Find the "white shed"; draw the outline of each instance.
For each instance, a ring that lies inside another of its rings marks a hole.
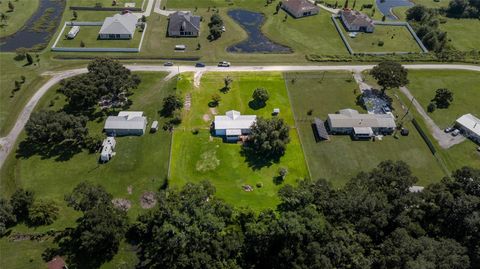
[[[74,39],[80,30],[80,26],[73,26],[70,30],[67,35],[67,38],[72,39]]]

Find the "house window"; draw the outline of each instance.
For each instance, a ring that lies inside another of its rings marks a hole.
[[[111,39],[115,38],[115,34],[110,34],[107,36]]]

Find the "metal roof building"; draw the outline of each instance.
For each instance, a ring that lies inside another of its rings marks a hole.
[[[248,134],[250,131],[251,127],[256,120],[256,115],[241,115],[239,111],[231,110],[226,112],[225,116],[215,116],[214,123],[215,135],[220,136],[226,136],[228,140],[230,136],[233,139],[237,139],[238,136]]]
[[[130,39],[134,36],[138,19],[134,14],[128,13],[122,14],[116,14],[112,17],[107,17],[104,21],[102,26],[99,32],[100,39]]]
[[[122,111],[116,116],[109,116],[106,121],[104,126],[104,130],[108,135],[113,136],[140,135],[144,135],[147,123],[147,120],[145,116],[143,116],[143,112],[137,111]]]
[[[465,135],[473,140],[479,142],[480,144],[480,119],[469,113],[462,116],[456,120],[456,125],[462,130]]]
[[[336,133],[352,133],[356,136],[363,137],[370,137],[377,133],[391,133],[396,127],[395,118],[391,113],[383,114],[360,114],[357,110],[349,109],[344,109],[335,114],[328,114],[327,121],[331,132]]]

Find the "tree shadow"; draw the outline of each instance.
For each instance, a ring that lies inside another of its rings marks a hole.
[[[273,182],[275,185],[279,185],[283,183],[284,181],[284,177],[283,177],[279,175],[273,177]]]
[[[254,170],[259,170],[265,167],[269,167],[275,163],[279,163],[280,159],[281,156],[267,156],[260,154],[257,153],[253,150],[245,146],[242,146],[240,151],[240,155],[245,158],[245,162],[246,162],[248,166]]]
[[[68,161],[75,155],[82,151],[81,145],[67,141],[59,144],[49,143],[39,143],[26,139],[20,143],[18,148],[16,152],[16,159],[27,159],[33,156],[38,155],[43,159],[55,158],[55,161]]]
[[[265,104],[267,103],[256,100],[250,100],[248,104],[251,109],[256,110],[263,108],[267,105]]]

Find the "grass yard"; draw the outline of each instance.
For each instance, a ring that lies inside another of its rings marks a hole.
[[[0,1],[0,13],[4,14],[8,17],[6,21],[0,21],[0,38],[10,35],[14,33],[23,27],[26,22],[33,14],[37,9],[39,5],[39,0],[19,0],[15,1],[11,1]],[[11,2],[15,7],[13,11],[10,10],[7,3]]]
[[[336,19],[342,31],[349,43],[355,53],[389,52],[421,52],[421,49],[411,34],[405,26],[398,26],[376,25],[373,33],[360,33],[354,38],[348,36],[349,32],[346,31],[339,19]],[[382,41],[384,45],[380,45]]]
[[[112,6],[112,0],[93,0],[95,1],[89,0],[73,0],[71,4],[71,6],[91,7],[95,7],[96,3],[100,3],[102,7],[117,7],[122,8],[120,7],[125,7],[125,3],[134,3],[136,8],[141,8],[144,0],[116,0],[117,4],[116,6]]]
[[[241,146],[237,144],[223,143],[221,138],[211,138],[209,128],[214,113],[223,114],[227,111],[233,109],[237,110],[244,114],[253,114],[269,118],[273,108],[277,107],[281,109],[280,117],[293,127],[294,122],[287,93],[281,73],[264,73],[260,74],[242,73],[230,74],[234,81],[231,91],[225,94],[219,92],[226,74],[208,73],[202,78],[200,88],[194,88],[191,76],[184,75],[179,83],[179,87],[184,95],[191,94],[191,110],[184,112],[183,122],[174,132],[170,181],[170,186],[180,186],[188,182],[197,182],[208,179],[217,187],[217,195],[235,206],[248,206],[257,210],[274,207],[279,202],[277,192],[281,185],[277,185],[274,181],[280,167],[288,168],[288,174],[284,182],[293,184],[299,179],[308,178],[308,172],[304,159],[302,148],[295,128],[291,128],[291,141],[288,145],[286,154],[281,158],[280,162],[260,168],[250,165],[241,154]],[[256,110],[249,107],[252,92],[258,87],[263,87],[269,91],[270,97],[265,107]],[[211,96],[216,93],[221,94],[222,98],[216,112],[208,106]],[[246,184],[250,185],[255,189],[251,192],[244,192],[241,186]],[[191,130],[199,128],[199,134],[194,134]],[[263,187],[257,188],[257,183],[262,183]]]
[[[311,126],[314,116],[326,121],[327,114],[334,113],[343,108],[353,108],[365,113],[365,110],[356,104],[356,96],[360,92],[350,73],[344,72],[323,72],[321,73],[287,73],[286,82],[290,95],[301,140],[312,178],[324,178],[330,181],[335,187],[341,187],[352,177],[361,171],[367,171],[375,167],[383,160],[401,160],[409,164],[413,172],[419,179],[419,184],[423,185],[440,180],[444,175],[440,167],[420,136],[409,122],[404,125],[411,131],[408,137],[400,136],[398,140],[391,136],[384,137],[382,141],[352,141],[349,136],[331,136],[329,141],[324,141],[316,143]],[[399,111],[400,107],[394,100],[394,107]],[[311,117],[306,113],[312,109]],[[291,79],[295,78],[294,84]]]
[[[449,126],[460,116],[467,113],[471,113],[480,118],[480,107],[478,103],[480,99],[480,90],[479,92],[480,78],[478,72],[470,71],[442,70],[409,70],[409,76],[410,84],[407,86],[415,97],[420,103],[426,109],[431,100],[435,95],[435,91],[439,88],[447,88],[453,92],[454,96],[454,100],[448,109],[437,109],[428,115],[438,124],[440,128],[445,128]]]
[[[85,45],[85,48],[138,48],[143,33],[137,29],[132,39],[116,40],[98,39],[98,34],[100,30],[101,26],[80,26],[80,30],[77,35],[74,39],[68,39],[65,37],[62,37],[57,44],[57,47],[70,47],[81,48],[80,43],[83,41]],[[64,36],[70,31],[71,27],[67,26],[62,34]]]
[[[448,18],[446,24],[440,24],[440,29],[447,32],[447,36],[450,42],[449,43],[456,49],[463,51],[480,50],[480,36],[478,35],[478,31],[480,28],[480,20],[476,19],[456,19]]]

